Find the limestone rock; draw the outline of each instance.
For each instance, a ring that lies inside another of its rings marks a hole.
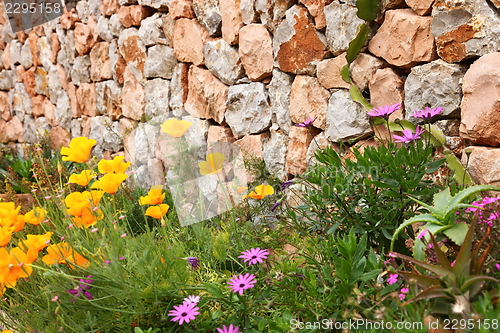
[[[109,32],[115,37],[119,37],[121,32],[122,32],[125,28],[120,21],[118,14],[113,14],[109,19]]]
[[[386,66],[385,62],[377,58],[366,53],[360,53],[355,60],[351,63],[350,68],[352,82],[357,85],[359,89],[363,90],[367,90],[369,82],[376,71]]]
[[[135,157],[134,164],[138,165],[147,163],[149,159],[155,158],[156,144],[159,133],[158,127],[147,123],[139,123],[135,131],[135,148],[136,152]]]
[[[116,152],[120,151],[123,147],[122,141],[119,135],[119,123],[111,121],[112,120],[105,116],[99,116],[95,117],[91,117],[90,126],[90,133],[89,138],[97,141],[97,143],[93,150],[93,153],[100,158],[102,158],[104,151],[109,151]]]
[[[12,118],[11,109],[10,111],[11,107],[9,100],[9,96],[8,92],[0,91],[0,119],[7,121],[8,121]]]
[[[220,142],[233,143],[235,140],[229,127],[221,126],[210,126],[208,130],[207,138],[207,142],[208,144]]]
[[[499,86],[500,74],[500,51],[483,56],[471,65],[463,78],[462,90],[463,92],[463,97],[461,105],[461,122],[460,133],[463,138],[471,140],[477,144],[493,146],[500,146],[500,132],[496,126],[492,125],[500,123],[500,94]]]
[[[415,111],[425,109],[425,105],[434,108],[441,107],[444,109],[437,118],[447,117],[448,118],[458,117],[460,114],[460,106],[462,95],[462,91],[461,82],[466,70],[465,65],[454,64],[450,64],[442,60],[438,60],[419,66],[412,67],[405,84],[405,100],[406,118],[413,122],[422,123],[420,119],[410,116]]]
[[[57,94],[57,100],[56,107],[54,111],[54,117],[57,124],[61,127],[65,129],[69,129],[71,124],[72,112],[69,97],[65,90],[59,90]]]
[[[15,115],[11,120],[5,123],[4,130],[0,134],[0,141],[7,142],[24,142],[24,134],[23,136],[24,130],[23,125],[20,119]],[[1,119],[0,123],[3,122]],[[0,128],[1,130],[1,125]]]
[[[101,2],[103,0],[88,0],[89,4],[89,14],[93,16],[94,19],[98,20],[101,16],[100,8]]]
[[[182,115],[184,108],[184,103],[187,99],[188,87],[188,77],[189,69],[190,65],[182,62],[177,64],[175,68],[172,76],[170,92],[170,98],[169,105],[174,115],[178,117]]]
[[[169,6],[169,13],[173,19],[186,18],[195,18],[195,13],[193,7],[193,0],[172,0]]]
[[[311,132],[306,128],[292,126],[290,129],[288,145],[288,149],[286,157],[285,170],[289,173],[294,175],[298,175],[306,171],[307,167],[307,163],[306,158],[307,151],[313,138]]]
[[[9,90],[13,88],[14,86],[14,78],[15,72],[12,70],[3,70],[1,71],[0,72],[0,90]]]
[[[307,8],[310,14],[314,17],[315,21],[315,26],[317,30],[323,29],[326,25],[326,18],[324,13],[324,9],[326,4],[326,0],[299,0],[300,3],[304,4]]]
[[[161,115],[167,114],[169,111],[169,99],[170,81],[159,78],[154,79],[146,81],[144,88],[145,111],[146,117],[152,118]]]
[[[110,16],[118,12],[119,8],[119,5],[118,0],[101,0],[100,5],[100,10],[101,14],[106,16]]]
[[[113,40],[110,44],[109,49],[109,53],[111,72],[114,80],[118,82],[119,84],[123,84],[123,74],[126,67],[127,67],[126,62],[120,54],[118,44],[116,40]]]
[[[89,17],[88,24],[78,23],[75,24],[74,34],[76,51],[81,55],[85,55],[90,51],[97,41],[98,37],[97,26],[97,21],[93,17]]]
[[[143,6],[147,6],[155,9],[163,11],[167,9],[169,6],[172,0],[138,0],[138,3]]]
[[[21,57],[21,48],[22,46],[20,42],[16,40],[14,40],[9,43],[10,45],[9,50],[10,48],[10,52],[11,64],[16,65],[20,63]]]
[[[57,93],[60,89],[63,89],[63,86],[61,82],[57,68],[59,66],[53,65],[49,68],[47,77],[48,79],[47,83],[48,82],[47,86],[48,90],[48,96],[50,99],[52,103],[56,103]],[[67,83],[66,81],[65,84]]]
[[[44,117],[42,116],[35,119],[34,123],[35,125],[35,134],[40,138],[45,136],[49,133],[50,133],[51,126],[50,125],[47,121],[46,117]]]
[[[26,69],[30,68],[33,64],[31,52],[29,44],[29,40],[27,40],[21,48],[20,58],[20,62],[24,67]]]
[[[265,26],[258,24],[250,24],[240,29],[239,38],[239,52],[242,63],[248,77],[253,81],[259,81],[271,75],[273,68],[273,63],[272,42],[271,37]]]
[[[215,77],[209,71],[196,66],[191,66],[188,78],[189,82],[187,99],[184,106],[186,111],[192,116],[207,119],[213,119],[220,124],[223,120],[226,107],[226,99],[228,91],[228,87],[221,82]]]
[[[91,78],[93,82],[107,80],[112,78],[109,54],[109,42],[100,42],[95,45],[92,49],[90,53],[90,63],[91,61],[90,74]]]
[[[12,101],[12,111],[17,118],[21,121],[23,121],[25,115],[31,115],[32,111],[32,102],[31,98],[28,94],[23,84],[21,83],[16,83],[14,89]]]
[[[133,26],[140,26],[142,20],[154,13],[154,10],[151,8],[138,5],[134,5],[130,6],[121,6],[117,14],[120,22],[125,28],[129,28]]]
[[[471,151],[468,163],[468,171],[475,182],[482,185],[491,185],[500,186],[500,171],[498,161],[500,158],[500,149],[496,148],[472,146],[465,148]],[[466,154],[462,154],[462,164],[467,165],[467,158]]]
[[[96,98],[95,83],[82,83],[76,91],[76,95],[78,103],[81,109],[83,115],[94,117],[98,115],[96,111],[97,111],[96,106]]]
[[[335,151],[340,152],[339,144],[336,143],[332,144],[330,142],[327,138],[325,132],[323,131],[315,136],[314,138],[311,142],[306,154],[306,158],[307,166],[309,167],[313,165],[317,164],[317,159],[315,158],[315,154],[318,149],[324,149],[329,146],[332,145]]]
[[[369,51],[376,56],[382,58],[391,64],[400,67],[411,67],[421,62],[426,62],[431,61],[437,58],[436,49],[433,36],[430,31],[431,17],[424,17],[417,15],[412,9],[397,9],[386,12],[384,22],[368,45]]]
[[[262,158],[263,152],[263,144],[265,139],[267,139],[268,135],[267,133],[259,133],[261,134],[249,135],[245,136],[242,138],[234,142],[240,149],[243,154],[243,156],[247,155],[253,157]]]
[[[288,138],[286,134],[280,131],[272,130],[272,128],[270,132],[271,134],[270,138],[263,146],[263,157],[267,170],[274,176],[285,182],[287,174],[285,170],[285,165],[288,148]]]
[[[240,138],[245,135],[259,133],[269,128],[271,120],[271,111],[267,99],[267,93],[264,84],[256,82],[248,84],[240,84],[229,87],[227,99],[226,121],[229,125],[235,137]]]
[[[50,41],[52,48],[50,56],[50,63],[56,63],[58,54],[61,48],[60,42],[58,37],[57,33],[52,33],[50,39]]]
[[[340,72],[343,66],[347,65],[347,61],[345,57],[345,53],[343,53],[338,56],[334,58],[325,59],[318,63],[316,75],[318,79],[320,84],[326,89],[337,88],[349,88],[351,85],[343,80]]]
[[[89,5],[88,1],[78,1],[76,5],[76,9],[78,16],[78,17],[82,23],[86,24],[88,22],[89,14]]]
[[[47,96],[49,96],[48,82],[48,72],[42,67],[37,67],[35,71],[35,85],[36,83],[35,89],[37,94],[41,94]]]
[[[121,109],[122,105],[122,90],[121,86],[112,80],[107,80],[109,81],[98,82],[95,84],[96,88],[96,113],[108,116],[112,120],[117,120],[123,114]]]
[[[252,23],[256,22],[255,1],[256,0],[240,0],[240,9],[242,17],[242,20],[245,25],[248,25]]]
[[[102,15],[99,19],[97,26],[97,31],[100,38],[105,41],[110,42],[112,41],[114,37],[112,32],[111,31],[110,26],[110,22],[109,24],[110,19]]]
[[[293,80],[293,76],[287,73],[283,72],[276,68],[273,71],[272,79],[269,85],[268,94],[269,92],[270,108],[273,118],[273,122],[277,124],[280,129],[286,134],[288,134],[291,125],[290,112],[290,102],[291,88]]]
[[[175,22],[174,35],[174,42],[173,40],[175,56],[180,62],[191,62],[196,65],[200,65],[204,64],[203,53],[204,33],[206,33],[200,24],[196,21],[191,19],[181,18]]]
[[[118,42],[119,49],[120,53],[127,64],[127,66],[132,74],[138,79],[141,78],[144,71],[144,67],[147,55],[146,54],[146,48],[140,39],[138,35],[138,30],[134,28],[130,28],[123,31],[120,35]]]
[[[337,2],[333,2],[324,8],[324,12],[326,19],[326,32],[325,34],[329,49],[334,55],[339,55],[347,50],[351,41],[356,37],[358,26],[365,21],[357,17],[357,8],[346,4],[341,4]]]
[[[430,14],[432,9],[432,6],[435,1],[436,0],[406,0],[407,5],[411,8],[419,15],[424,16]]]
[[[147,52],[147,58],[145,64],[144,71],[145,77],[150,78],[158,77],[162,78],[171,79],[175,68],[178,62],[174,54],[174,49],[168,46],[164,45],[156,45],[149,48]]]
[[[404,90],[404,80],[400,78],[398,74],[391,68],[384,68],[376,71],[369,83],[370,99],[370,103],[375,107],[379,107],[387,105],[392,105],[398,103],[402,104],[402,108],[390,115],[389,119],[393,121],[396,119],[404,119],[403,110],[404,112],[404,101],[405,97]]]
[[[206,28],[209,35],[212,36],[220,36],[221,32],[221,21],[222,23],[221,13],[219,7],[219,0],[193,0],[193,8],[197,18],[202,25]]]
[[[205,64],[212,74],[224,83],[228,85],[232,85],[236,83],[237,80],[243,77],[245,73],[239,57],[239,54],[237,50],[229,45],[224,39],[219,39],[215,41],[210,41],[205,44],[203,50],[204,52]]]
[[[124,80],[122,102],[122,112],[124,116],[139,121],[144,114],[145,103],[144,98],[144,91],[143,87],[139,81],[131,73],[127,67],[124,72]]]
[[[222,36],[225,41],[231,45],[237,44],[239,37],[239,30],[244,26],[242,16],[242,11],[240,10],[241,0],[219,0],[219,4],[220,8],[222,24]]]
[[[173,44],[175,32],[175,24],[177,20],[174,20],[170,14],[169,12],[168,14],[163,16],[162,18],[163,22],[163,32],[165,36],[166,44],[167,46],[174,47],[174,42]]]
[[[91,61],[89,55],[84,55],[86,56],[81,56],[76,58],[73,65],[71,73],[71,77],[73,84],[78,86],[83,83],[87,83],[90,82],[90,77]]]
[[[335,142],[339,140],[346,141],[350,139],[357,138],[369,134],[371,131],[369,119],[365,109],[361,106],[353,101],[350,96],[349,91],[345,90],[339,90],[331,95],[328,106],[326,117],[326,127],[325,132],[329,140]]]
[[[290,116],[293,123],[301,123],[305,121],[309,118],[317,118],[313,124],[316,127],[324,130],[326,126],[326,112],[328,107],[330,95],[329,91],[321,86],[317,78],[305,75],[297,75],[294,80],[291,88],[290,105]]]
[[[142,20],[140,26],[138,35],[143,44],[147,46],[155,45],[157,42],[163,35],[161,28],[163,24],[163,21],[160,16],[159,13],[155,13],[155,14]]]

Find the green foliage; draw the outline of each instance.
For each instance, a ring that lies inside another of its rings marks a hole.
[[[379,8],[378,3],[379,5],[379,0],[357,0],[356,2],[356,6],[358,9],[357,16],[362,19],[368,21],[372,21],[376,19],[378,12]]]
[[[349,47],[346,54],[346,59],[349,64],[353,62],[356,58],[365,44],[366,41],[369,33],[370,32],[370,28],[365,24],[359,24],[358,29],[356,37],[349,43]],[[359,10],[358,13],[359,15]]]

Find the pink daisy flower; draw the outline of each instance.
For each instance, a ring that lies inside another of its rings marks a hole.
[[[388,119],[389,115],[396,111],[400,109],[401,105],[400,103],[397,103],[393,105],[386,105],[378,108],[374,108],[367,112],[368,115],[374,117],[381,117],[385,119]]]
[[[200,300],[200,296],[189,295],[187,298],[184,298],[184,303],[195,303],[195,304],[199,302]]]
[[[173,316],[174,318],[170,320],[173,321],[178,321],[179,325],[181,325],[185,322],[189,323],[191,319],[192,320],[196,318],[194,317],[199,314],[199,309],[196,305],[196,303],[188,303],[186,302],[182,304],[174,307],[175,310],[170,310],[168,316]]]
[[[243,295],[243,291],[247,289],[252,288],[256,282],[256,277],[252,274],[246,273],[245,275],[241,274],[239,276],[235,276],[227,283],[229,284],[232,291],[241,295]]]
[[[269,253],[267,249],[262,250],[259,248],[253,248],[251,249],[246,251],[240,252],[243,254],[238,257],[239,258],[243,258],[245,263],[246,262],[250,262],[248,264],[249,266],[253,264],[262,263],[264,258],[265,260],[269,254]]]
[[[239,327],[235,326],[234,327],[231,323],[228,328],[225,324],[222,328],[217,328],[217,331],[220,333],[239,333]]]
[[[395,283],[397,283],[398,274],[390,274],[390,276],[387,280],[387,283],[388,281],[389,285],[391,285]]]
[[[420,136],[424,131],[421,127],[417,126],[414,134],[410,129],[405,129],[401,132],[403,132],[403,136],[396,135],[392,135],[395,140],[395,142],[404,143],[408,143],[415,140],[420,139]]]
[[[432,108],[426,107],[425,110],[423,110],[415,111],[412,115],[412,116],[426,120],[428,120],[430,119],[441,112],[443,110],[442,107],[436,108]]]

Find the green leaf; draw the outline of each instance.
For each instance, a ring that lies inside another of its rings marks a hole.
[[[420,274],[407,272],[403,271],[398,271],[396,272],[406,278],[407,281],[415,280],[418,285],[423,288],[429,288],[433,286],[438,286],[440,285],[440,281],[438,279],[430,277],[425,276]]]
[[[224,313],[222,311],[218,310],[216,310],[216,311],[212,313],[212,319],[214,320],[224,315]]]
[[[441,223],[437,218],[429,214],[420,214],[422,215],[417,215],[407,220],[400,225],[395,231],[392,237],[390,250],[393,251],[394,243],[399,233],[405,229],[408,226],[414,223],[421,222],[428,222],[440,225]]]
[[[430,131],[430,140],[433,146],[436,147],[440,147],[444,145],[446,141],[446,137],[440,129],[436,126],[431,124],[430,126],[427,126],[424,128]],[[427,132],[423,134],[425,135]]]
[[[448,229],[444,230],[444,234],[449,238],[455,243],[460,246],[461,246],[464,240],[470,225],[460,222],[457,223],[455,223],[455,225]]]
[[[416,301],[424,299],[439,298],[443,298],[450,301],[454,301],[454,298],[451,297],[446,294],[450,290],[447,288],[440,288],[439,286],[435,286],[426,289],[414,297],[410,299],[401,305],[401,306],[405,306]]]
[[[465,185],[469,186],[475,184],[471,177],[467,171],[455,155],[450,151],[444,151],[445,157],[449,169],[453,171],[453,176],[457,183],[461,185]]]
[[[266,326],[266,322],[265,320],[261,320],[258,325],[258,329],[260,332],[264,331],[264,330]]]
[[[358,26],[358,29],[356,37],[349,43],[349,47],[346,54],[346,59],[348,62],[348,64],[352,63],[356,58],[365,44],[367,38],[370,31],[370,28],[365,24],[363,23]]]
[[[450,203],[450,205],[454,205],[459,203],[471,195],[472,195],[479,192],[486,191],[500,191],[500,187],[489,185],[476,185],[463,190],[456,194],[452,199]]]
[[[415,132],[416,127],[415,124],[411,123],[410,121],[406,120],[403,119],[396,122],[391,121],[390,120],[388,124],[390,132],[391,131],[401,131],[405,129],[408,129],[412,131],[413,132]]]
[[[209,282],[205,283],[204,284],[204,285],[208,293],[209,293],[213,296],[219,298],[223,298],[224,296],[223,294],[217,285],[213,283],[207,283]]]
[[[445,158],[430,162],[426,164],[425,163],[426,171],[424,171],[428,174],[437,171],[441,166],[444,163],[445,159],[443,159]]]
[[[368,21],[372,21],[376,19],[379,8],[378,4],[379,0],[357,0],[356,2],[356,6],[358,9],[357,16],[362,19]]]
[[[351,75],[349,67],[349,64],[347,64],[343,66],[340,72],[341,74],[342,79],[347,83],[351,83]]]
[[[357,102],[367,109],[368,110],[370,110],[374,107],[369,103],[367,102],[365,98],[364,98],[356,85],[352,85],[349,90],[350,91],[350,95],[353,101]]]
[[[291,311],[289,309],[285,309],[285,311],[283,313],[283,319],[285,322],[289,322],[291,321],[293,317]]]

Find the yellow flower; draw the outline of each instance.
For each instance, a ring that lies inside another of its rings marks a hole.
[[[0,247],[4,247],[5,246],[10,242],[13,231],[9,228],[6,228],[0,227]]]
[[[147,195],[148,196],[141,196],[139,200],[139,204],[142,205],[157,205],[162,203],[165,197],[165,193],[162,193],[162,186],[153,186],[149,191]]]
[[[80,217],[84,214],[85,211],[89,211],[97,206],[105,191],[85,191],[83,192],[74,192],[70,194],[65,198],[65,202],[68,210],[68,214],[73,216]]]
[[[190,122],[185,120],[179,120],[175,118],[170,118],[161,125],[162,131],[174,137],[178,138],[184,135],[188,129],[194,124]]]
[[[69,178],[69,183],[74,183],[83,186],[87,186],[91,179],[95,178],[95,174],[90,170],[84,170],[79,174],[71,174]]]
[[[205,175],[214,174],[219,172],[222,170],[224,159],[225,161],[225,156],[221,153],[214,153],[209,155],[208,154],[206,161],[203,161],[199,163],[200,173],[201,175]]]
[[[238,194],[241,194],[242,193],[248,189],[248,187],[242,186],[238,186],[236,190],[237,195]]]
[[[35,208],[28,212],[24,215],[24,222],[29,223],[33,225],[38,225],[45,219],[45,215],[48,213],[45,209],[37,207],[35,207]]]
[[[81,267],[85,267],[89,266],[90,262],[81,255],[79,253],[75,252],[73,248],[71,248],[69,244],[65,242],[59,242],[61,243],[50,245],[47,249],[48,254],[43,257],[42,261],[48,265],[52,265],[56,264],[67,263],[72,269],[76,263],[76,265]]]
[[[93,146],[97,143],[96,140],[90,139],[85,138],[87,137],[79,137],[72,139],[69,145],[69,148],[65,147],[61,147],[61,155],[68,155],[62,157],[62,161],[70,161],[80,163],[84,163],[88,161],[90,157],[90,153]]]
[[[254,191],[253,191],[247,195],[246,195],[242,198],[251,197],[258,200],[262,199],[268,195],[270,195],[274,194],[274,190],[272,186],[263,184],[257,186]]]
[[[118,189],[118,188],[125,179],[129,176],[123,173],[108,173],[92,184],[91,188],[96,188],[101,189],[105,192],[109,194],[115,194]]]
[[[81,228],[87,228],[94,225],[95,224],[100,220],[101,220],[105,217],[100,209],[98,209],[95,211],[91,211],[88,209],[82,211],[82,215],[78,216],[71,217],[71,221],[78,227]]]
[[[31,262],[28,259],[26,253],[17,247],[12,248],[9,253],[3,246],[0,250],[0,284],[4,285],[8,287],[15,287],[17,280],[22,277],[28,277],[32,272]]]
[[[35,235],[31,234],[27,235],[27,239],[20,242],[20,246],[23,250],[27,252],[29,262],[35,261],[38,257],[38,253],[43,249],[49,245],[51,237],[53,233],[52,232],[48,232],[42,235]]]
[[[130,162],[123,162],[124,158],[124,156],[116,156],[113,160],[109,160],[101,159],[98,164],[98,169],[100,173],[125,173],[125,172],[130,165]]]
[[[165,204],[161,204],[157,206],[152,206],[147,209],[145,215],[150,216],[154,218],[159,219],[163,217],[168,211],[169,207],[169,205]]]
[[[16,207],[14,203],[12,202],[5,202],[0,203],[0,226],[3,227],[13,227],[17,222],[18,224],[19,216],[20,206]]]

